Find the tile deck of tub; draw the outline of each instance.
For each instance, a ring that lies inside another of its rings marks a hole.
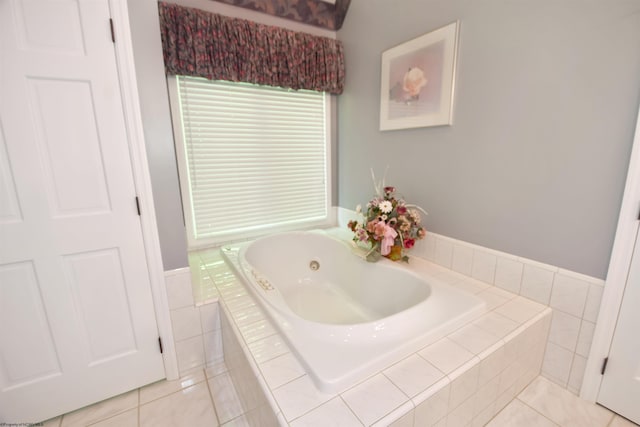
[[[441,340],[426,347],[341,393],[329,394],[318,391],[284,341],[254,298],[235,275],[217,249],[194,253],[190,261],[198,263],[196,269],[208,277],[204,284],[211,287],[209,293],[218,293],[222,316],[228,316],[229,332],[235,335],[256,381],[260,385],[280,425],[322,425],[328,420],[340,420],[341,425],[386,425],[405,426],[450,425],[461,426],[486,424],[539,374],[552,312],[548,307],[423,260],[437,278],[461,289],[475,294],[486,302],[485,313]]]

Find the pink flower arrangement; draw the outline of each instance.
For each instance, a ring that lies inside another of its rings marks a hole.
[[[396,196],[396,188],[386,185],[382,190],[378,188],[378,196],[370,200],[364,212],[358,207],[357,212],[363,214],[363,221],[350,221],[347,226],[354,234],[353,241],[357,243],[365,243],[370,245],[371,249],[367,255],[368,260],[375,261],[381,255],[395,261],[402,260],[408,263],[408,258],[402,251],[412,248],[417,240],[424,239],[427,230],[421,226],[421,216],[419,211],[426,212],[415,205],[409,205],[400,197]]]

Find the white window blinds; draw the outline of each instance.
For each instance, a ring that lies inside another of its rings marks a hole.
[[[182,132],[182,158],[187,171],[181,171],[181,181],[188,179],[188,194],[183,194],[189,225],[191,247],[259,234],[263,232],[324,221],[328,218],[327,135],[326,125],[327,117],[325,94],[311,91],[294,91],[279,88],[178,76],[177,83]]]

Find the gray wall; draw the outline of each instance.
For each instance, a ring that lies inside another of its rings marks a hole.
[[[162,53],[158,15],[157,0],[130,0],[128,4],[136,70],[147,153],[149,163],[164,269],[169,270],[188,266],[186,232],[184,225],[169,105]]]
[[[489,0],[479,1],[457,0],[353,0],[339,39],[345,43],[347,71],[346,91],[338,100],[338,151],[339,206],[352,209],[358,203],[365,203],[373,192],[369,171],[373,166],[380,176],[389,164],[388,184],[396,185],[409,201],[423,206],[429,213],[425,226],[437,233],[601,278],[606,275],[621,201],[640,98],[640,3],[636,0]],[[379,132],[380,58],[382,51],[456,20],[461,20],[453,126]]]

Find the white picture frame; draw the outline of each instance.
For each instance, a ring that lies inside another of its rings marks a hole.
[[[380,131],[436,126],[452,124],[454,92],[459,25],[457,21],[394,47],[383,52],[381,59],[380,126]]]

